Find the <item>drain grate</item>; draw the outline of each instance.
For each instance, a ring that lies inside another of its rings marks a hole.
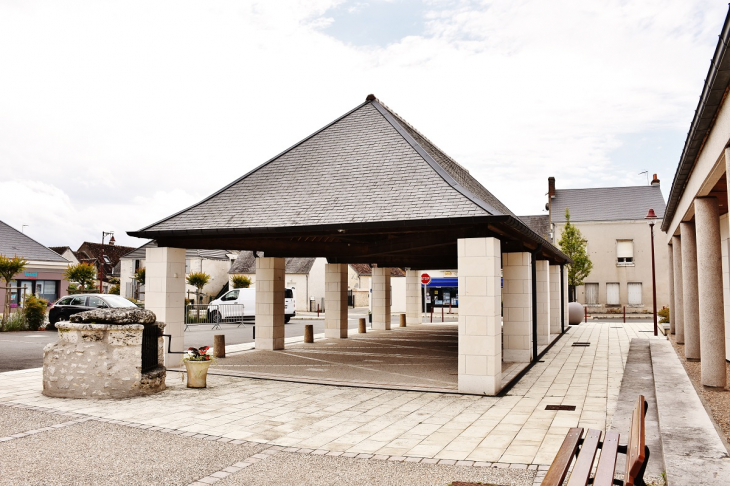
[[[585,347],[590,346],[590,342],[575,342],[571,344],[574,347]]]
[[[575,411],[576,407],[577,406],[565,405],[547,405],[544,410],[553,411]]]

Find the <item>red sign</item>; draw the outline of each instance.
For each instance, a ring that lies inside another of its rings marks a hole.
[[[426,273],[425,273],[421,275],[421,283],[424,285],[428,285],[431,281],[431,277]]]

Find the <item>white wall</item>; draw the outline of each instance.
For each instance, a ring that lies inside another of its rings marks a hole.
[[[406,313],[406,276],[400,277],[391,276],[391,313]]]

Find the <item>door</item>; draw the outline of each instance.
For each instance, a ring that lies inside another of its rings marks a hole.
[[[619,300],[619,289],[620,291],[619,283],[607,283],[607,305],[619,305],[620,301]]]
[[[628,305],[642,305],[642,283],[628,283]]]
[[[585,283],[585,296],[587,305],[598,305],[598,293],[599,283]]]

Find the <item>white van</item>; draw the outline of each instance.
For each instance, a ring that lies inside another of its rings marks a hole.
[[[208,314],[210,322],[220,322],[233,319],[248,318],[255,318],[255,299],[256,288],[242,288],[232,290],[223,295],[221,298],[211,301],[208,307]],[[295,307],[294,291],[290,288],[285,288],[285,322],[288,323],[292,317],[296,316]]]

